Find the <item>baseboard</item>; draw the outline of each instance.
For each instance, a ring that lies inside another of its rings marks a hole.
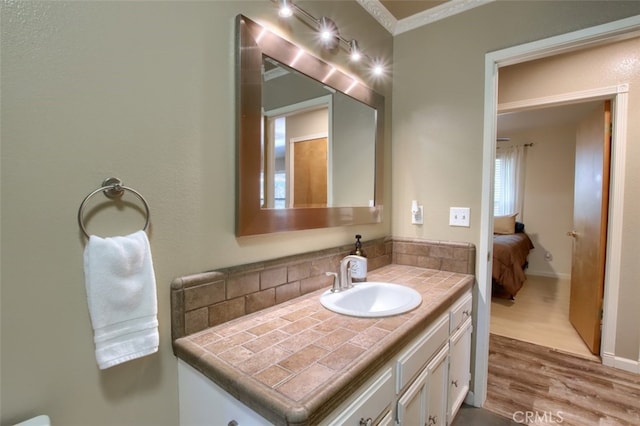
[[[556,278],[566,280],[570,280],[571,276],[571,274],[559,273],[548,272],[542,271],[537,271],[529,269],[525,270],[526,275],[546,277],[552,278]]]
[[[464,402],[465,404],[478,407],[482,407],[483,403],[484,402],[475,401],[475,396],[473,391],[469,390],[465,398]]]
[[[633,373],[640,374],[640,361],[636,361],[629,359],[617,357],[613,354],[607,353],[602,353],[602,361],[603,365],[619,369]]]

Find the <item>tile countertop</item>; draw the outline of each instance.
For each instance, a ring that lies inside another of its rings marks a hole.
[[[229,393],[275,424],[302,425],[316,423],[332,411],[441,314],[447,310],[457,298],[473,285],[474,276],[402,265],[387,265],[369,273],[368,280],[391,282],[408,285],[421,293],[423,300],[419,307],[405,314],[382,318],[357,318],[331,312],[320,304],[319,297],[326,289],[320,290],[272,307],[175,340],[174,347],[177,356],[204,374]]]

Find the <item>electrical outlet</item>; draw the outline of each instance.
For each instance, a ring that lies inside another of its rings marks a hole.
[[[423,216],[423,207],[424,206],[421,205],[417,206],[418,211],[414,214],[413,212],[411,215],[411,223],[420,225],[424,223]]]
[[[470,208],[460,207],[451,207],[450,212],[449,225],[451,226],[470,227]]]

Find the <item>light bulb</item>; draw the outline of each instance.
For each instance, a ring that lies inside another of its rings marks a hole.
[[[350,48],[350,57],[352,61],[356,62],[360,60],[362,56],[360,49],[356,40],[351,40],[349,44]]]
[[[280,17],[284,18],[288,18],[292,16],[293,14],[293,10],[290,4],[289,0],[280,0],[280,7],[278,13]]]
[[[318,22],[318,29],[320,36],[320,40],[327,48],[331,49],[337,46],[339,40],[339,36],[338,29],[335,23],[330,19],[326,17],[322,17]]]

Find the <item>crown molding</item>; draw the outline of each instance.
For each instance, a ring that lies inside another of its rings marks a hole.
[[[496,0],[452,0],[401,20],[397,20],[382,4],[379,0],[357,0],[358,3],[386,29],[394,36],[440,20],[463,12],[482,5],[495,1]]]
[[[357,0],[358,3],[391,34],[395,34],[395,30],[398,23],[398,21],[382,4],[379,0]]]
[[[466,11],[491,2],[495,0],[450,0],[448,2],[398,21],[395,30],[394,35],[402,33],[437,21]]]

